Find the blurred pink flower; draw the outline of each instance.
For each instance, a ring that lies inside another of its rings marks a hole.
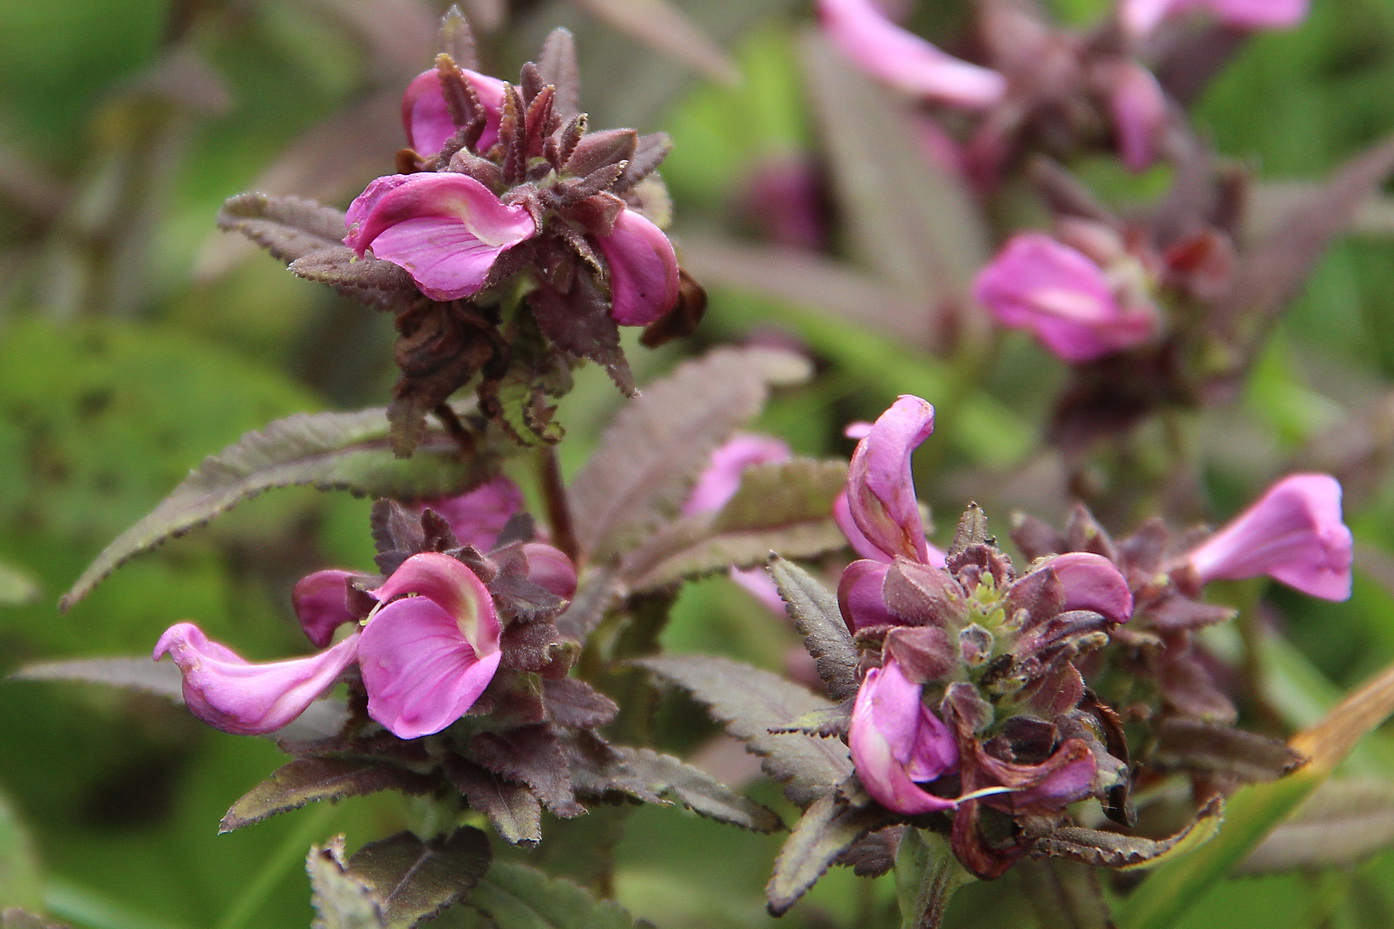
[[[446,301],[471,296],[483,288],[496,260],[506,251],[533,237],[539,229],[526,207],[505,204],[483,184],[467,175],[445,171],[379,177],[351,204],[346,218],[350,231],[343,241],[362,257],[371,247],[374,256],[404,268],[424,294],[435,300]]]
[[[857,694],[850,725],[849,745],[857,776],[871,796],[891,811],[909,815],[951,809],[959,802],[932,794],[920,787],[956,770],[960,756],[951,730],[922,701],[923,686],[909,681],[894,659],[888,659],[882,668],[869,670]]]
[[[968,109],[982,109],[999,101],[1006,90],[1006,79],[995,71],[957,59],[891,22],[873,0],[819,0],[818,9],[824,29],[841,50],[866,73],[908,93]]]
[[[1057,356],[1072,363],[1089,362],[1147,341],[1155,335],[1160,321],[1151,307],[1121,306],[1103,270],[1082,253],[1041,233],[1025,233],[1014,236],[979,274],[974,285],[975,296],[1003,325],[1029,330]]]
[[[1243,29],[1276,29],[1293,27],[1301,22],[1307,15],[1310,0],[1120,0],[1119,16],[1126,29],[1135,37],[1145,36],[1164,20],[1198,12],[1207,13],[1223,24]]]
[[[1151,72],[1135,61],[1125,60],[1114,63],[1105,73],[1109,94],[1108,102],[1120,155],[1126,167],[1131,171],[1140,172],[1151,166],[1160,156],[1163,137],[1169,118],[1169,107],[1164,91]]]
[[[1346,600],[1351,595],[1352,535],[1342,519],[1340,483],[1328,474],[1295,474],[1280,480],[1238,517],[1188,553],[1186,559],[1202,582],[1244,579],[1266,574],[1309,595],[1330,600]]]

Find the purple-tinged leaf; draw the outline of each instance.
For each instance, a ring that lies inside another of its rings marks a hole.
[[[681,62],[706,77],[732,86],[740,79],[739,71],[721,47],[697,27],[673,4],[665,0],[651,0],[638,4],[625,0],[578,0],[579,4],[614,27],[647,45],[662,55]]]
[[[610,314],[610,301],[598,288],[589,274],[575,275],[569,292],[563,293],[549,286],[540,286],[528,296],[527,301],[539,329],[555,346],[572,355],[588,359],[600,364],[622,393],[631,397],[637,394],[637,387],[620,343],[618,325]]]
[[[445,774],[464,797],[470,807],[486,816],[499,836],[511,844],[535,847],[541,840],[541,805],[535,796],[523,785],[500,776],[459,756],[451,755],[446,758],[443,767]]]
[[[572,34],[564,28],[557,28],[550,33],[545,41],[537,61],[538,69],[543,80],[555,86],[554,109],[558,117],[564,121],[570,120],[580,112],[580,78],[575,43]]]
[[[558,725],[569,728],[592,729],[604,725],[613,720],[619,708],[612,700],[596,690],[584,681],[576,678],[543,681],[543,700],[550,720]]]
[[[642,591],[730,567],[747,568],[766,562],[772,551],[791,557],[814,557],[843,547],[847,541],[832,518],[833,501],[846,482],[846,466],[844,462],[797,459],[788,462],[750,466],[743,473],[739,490],[718,512],[685,518],[674,522],[621,562],[620,577],[632,590]]]
[[[491,855],[486,835],[478,829],[460,828],[448,837],[425,842],[408,831],[365,845],[350,858],[348,873],[371,891],[378,902],[386,922],[393,929],[408,929],[429,920],[447,907],[466,897],[490,868]]]
[[[178,668],[171,663],[151,661],[148,655],[136,657],[114,657],[37,663],[24,666],[10,675],[10,680],[83,682],[107,685],[140,691],[182,703],[182,676]]]
[[[342,245],[311,252],[290,262],[288,266],[291,272],[304,279],[335,286],[375,291],[398,291],[413,294],[417,288],[409,273],[401,267],[389,261],[357,256],[349,247]]]
[[[1236,873],[1251,877],[1298,870],[1319,871],[1340,867],[1350,867],[1394,844],[1394,785],[1387,781],[1341,779],[1326,782],[1286,821],[1273,830],[1243,861]]]
[[[827,870],[833,862],[863,836],[888,822],[888,814],[879,808],[873,807],[850,806],[834,794],[828,793],[815,800],[796,824],[775,862],[773,873],[766,887],[768,909],[775,916],[783,915]]]
[[[526,784],[545,807],[559,817],[569,818],[581,815],[586,810],[576,801],[565,755],[551,729],[544,725],[527,725],[501,732],[489,732],[478,734],[471,739],[470,748],[476,761],[489,770],[505,778]]]
[[[790,353],[763,349],[723,349],[681,366],[671,375],[647,388],[642,396],[624,407],[603,434],[596,453],[576,476],[570,488],[573,517],[582,551],[592,559],[603,559],[633,549],[648,533],[674,515],[713,450],[760,410],[771,387],[798,383],[810,376],[808,361]]]
[[[588,635],[601,621],[608,610],[620,601],[621,595],[617,566],[590,572],[563,614],[555,620],[559,633],[578,642],[584,642]]]
[[[550,878],[541,872],[525,865],[497,861],[475,888],[468,904],[488,916],[495,926],[511,929],[646,929],[652,929],[651,923],[636,920],[620,905],[612,901],[596,899],[590,892],[569,881]]]
[[[1072,826],[1062,827],[1036,840],[1031,849],[1031,856],[1039,858],[1060,858],[1080,862],[1093,867],[1103,867],[1120,870],[1155,866],[1186,853],[1210,840],[1218,832],[1222,819],[1222,803],[1216,797],[1199,811],[1195,819],[1179,832],[1162,840]]]
[[[841,701],[855,695],[858,688],[857,671],[859,656],[840,611],[836,596],[807,571],[779,556],[770,559],[769,570],[796,628],[804,637],[804,645],[814,659],[817,672],[826,685],[830,699]]]
[[[802,716],[833,706],[825,699],[777,675],[728,659],[710,656],[686,655],[645,659],[635,663],[687,691],[694,699],[703,704],[728,733],[746,743],[747,750],[761,757],[763,770],[782,784],[786,795],[795,803],[804,807],[835,790],[852,772],[850,753],[842,742],[809,736],[798,732],[771,732],[795,725]]]
[[[737,793],[709,774],[674,757],[648,749],[613,746],[613,759],[593,768],[581,764],[576,767],[577,791],[587,797],[602,798],[608,792],[619,792],[648,803],[659,803],[670,797],[703,817],[758,832],[771,832],[782,828],[783,824],[773,812]]]
[[[314,801],[364,795],[389,790],[418,795],[429,793],[437,787],[437,779],[392,765],[365,759],[302,757],[289,762],[234,803],[220,823],[219,833],[231,832],[279,813],[299,808]]]
[[[317,914],[312,929],[387,929],[387,924],[379,903],[372,891],[362,882],[346,872],[344,849],[345,838],[341,833],[322,846],[312,846],[306,860],[306,869],[310,879],[312,894],[312,904]]]
[[[157,507],[103,550],[59,602],[64,611],[82,599],[92,588],[126,560],[211,520],[236,504],[271,488],[309,484],[320,489],[346,489],[354,493],[406,500],[447,496],[466,490],[491,476],[493,454],[487,453],[463,462],[457,444],[442,432],[431,429],[411,460],[395,459],[388,441],[388,422],[381,408],[347,413],[298,414],[272,423],[263,429],[246,434],[234,444],[208,458]]]
[[[1248,783],[1257,783],[1273,781],[1290,773],[1303,763],[1305,759],[1282,741],[1220,723],[1174,718],[1163,722],[1157,734],[1158,742],[1154,762],[1165,767],[1179,767],[1189,771],[1199,771]]]
[[[218,228],[241,233],[287,264],[312,253],[342,246],[347,229],[343,212],[303,198],[251,192],[237,195],[227,200],[217,218]]]

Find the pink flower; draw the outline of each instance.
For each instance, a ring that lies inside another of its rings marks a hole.
[[[1132,594],[1127,582],[1112,561],[1100,555],[1083,552],[1069,552],[1051,557],[1040,569],[1052,571],[1065,591],[1066,601],[1061,611],[1089,610],[1099,614],[1112,623],[1125,623],[1131,618],[1134,605]]]
[[[1275,29],[1288,28],[1299,24],[1307,15],[1309,0],[1121,0],[1119,16],[1127,31],[1137,37],[1145,36],[1164,20],[1199,12],[1206,12],[1223,24],[1243,29]]]
[[[673,246],[661,229],[641,214],[631,209],[624,209],[617,215],[611,234],[595,239],[608,265],[611,300],[611,316],[619,325],[646,325],[661,317],[674,307],[679,295],[679,268]]]
[[[1014,236],[991,262],[979,273],[974,286],[975,297],[1005,326],[1028,329],[1056,355],[1072,363],[1088,362],[1145,342],[1155,335],[1159,323],[1153,309],[1120,306],[1102,269],[1082,253],[1041,233],[1025,233]]]
[[[539,229],[525,206],[504,204],[484,184],[462,173],[427,173],[378,177],[351,205],[347,213],[349,232],[343,241],[361,256],[371,248],[375,256],[406,269],[423,293],[435,300],[452,300],[470,296],[484,287],[496,260],[506,251],[533,237]]]
[[[379,601],[362,628],[320,654],[272,663],[251,663],[206,637],[194,624],[180,623],[167,630],[155,648],[154,659],[170,653],[182,673],[185,702],[196,716],[217,728],[237,734],[264,734],[285,727],[334,684],[340,674],[357,659],[368,696],[368,714],[400,738],[414,738],[440,731],[469,710],[490,682],[499,666],[501,626],[489,591],[472,571],[456,559],[442,553],[422,553],[407,559],[382,586],[367,593]],[[346,603],[335,599],[344,597],[345,572],[318,572],[297,585],[294,601],[308,636],[317,641],[326,640],[336,626],[356,618]]]
[[[407,87],[402,102],[402,119],[411,148],[426,157],[435,156],[459,128],[452,119],[442,91],[439,72],[431,69],[417,76]],[[475,92],[486,116],[485,127],[475,146],[479,152],[486,152],[497,142],[504,96],[504,81],[466,69],[460,69],[465,80]]]
[[[888,562],[899,554],[923,564],[933,563],[916,496],[911,467],[911,454],[934,430],[934,409],[927,401],[910,395],[902,395],[876,421],[855,449],[849,465],[845,516],[841,515],[842,505],[836,505],[834,513],[854,546],[865,557]]]
[[[1006,90],[1006,80],[997,72],[955,58],[891,22],[872,0],[818,0],[819,15],[825,30],[842,51],[865,72],[903,91],[968,109],[981,109],[997,103]]]
[[[1109,91],[1109,107],[1120,154],[1125,165],[1131,171],[1140,172],[1148,168],[1158,159],[1169,116],[1169,108],[1164,91],[1151,72],[1135,61],[1122,61],[1105,70],[1105,78]]]
[[[872,797],[892,812],[911,815],[956,807],[958,801],[937,796],[920,787],[957,770],[959,758],[956,743],[948,727],[922,702],[922,686],[909,681],[894,659],[888,659],[882,668],[868,671],[856,698],[850,725],[849,746],[858,777]]]
[[[1243,513],[1185,556],[1203,584],[1216,579],[1237,580],[1266,574],[1309,595],[1331,600],[1347,600],[1351,594],[1352,536],[1342,519],[1340,484],[1327,474],[1296,474],[1278,481]]]
[[[524,508],[524,497],[518,486],[508,477],[500,475],[463,494],[452,497],[427,501],[421,506],[430,509],[446,519],[457,540],[463,545],[472,545],[481,552],[488,553],[494,548],[499,535],[511,518]]]

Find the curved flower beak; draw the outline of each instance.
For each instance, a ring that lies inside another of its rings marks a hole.
[[[544,542],[525,542],[521,550],[528,563],[528,579],[544,589],[565,600],[569,600],[574,596],[577,586],[577,576],[575,565],[567,555],[556,547]]]
[[[1084,254],[1041,233],[1026,233],[1014,236],[978,276],[973,287],[976,299],[990,310],[1003,325],[1030,330],[1052,353],[1071,363],[1089,362],[1147,341],[1155,334],[1159,320],[1149,309],[1125,309],[1118,303],[1102,270]]]
[[[887,809],[907,815],[954,808],[958,801],[932,795],[919,786],[958,769],[958,751],[951,730],[921,701],[922,687],[908,680],[894,660],[888,660],[883,668],[869,670],[854,704],[848,743],[857,775],[870,794]]]
[[[595,239],[608,265],[611,302],[611,316],[619,325],[647,325],[666,314],[676,304],[679,293],[679,268],[672,244],[660,228],[634,209],[624,209],[616,217],[612,233]]]
[[[250,663],[228,648],[208,639],[198,627],[187,622],[171,626],[158,641],[152,657],[156,660],[169,653],[183,675],[183,695],[188,708],[203,721],[226,732],[243,735],[261,735],[281,729],[299,716],[312,702],[332,686],[341,672],[355,660],[360,638],[355,635],[312,657],[267,663]]]
[[[368,714],[401,739],[416,738],[443,730],[471,708],[492,679],[501,661],[499,620],[487,588],[473,572],[452,557],[437,552],[412,555],[373,595],[386,604],[369,620],[362,634],[358,660],[369,699]]]
[[[1328,474],[1296,474],[1280,480],[1242,514],[1189,553],[1186,559],[1203,583],[1218,579],[1237,580],[1266,574],[1305,593],[1328,600],[1346,600],[1351,595],[1352,534],[1342,520],[1340,483]]]
[[[331,569],[312,573],[299,581],[292,590],[293,608],[307,637],[315,646],[323,648],[329,645],[336,630],[343,624],[354,621],[357,617],[348,607],[348,581],[354,574],[345,570]]]
[[[1133,61],[1119,63],[1105,72],[1107,84],[1110,89],[1108,101],[1120,154],[1126,167],[1133,172],[1143,172],[1158,159],[1169,115],[1167,99],[1159,83],[1150,71]]]
[[[1145,37],[1164,20],[1200,11],[1207,11],[1222,24],[1243,29],[1274,29],[1289,28],[1298,24],[1306,17],[1310,0],[1122,0],[1119,13],[1124,28],[1136,38]]]
[[[919,397],[903,395],[877,419],[855,450],[848,467],[847,508],[852,521],[870,547],[880,553],[878,560],[890,561],[895,555],[903,555],[923,564],[929,562],[929,550],[915,493],[911,468],[911,453],[933,432],[934,408]]]
[[[462,173],[425,173],[376,178],[346,212],[350,231],[343,241],[361,256],[371,247],[375,257],[404,267],[424,294],[435,300],[452,300],[473,295],[483,287],[499,255],[537,234],[536,223],[524,206],[503,204],[484,184]]]
[[[427,157],[437,154],[448,140],[458,131],[445,100],[438,71],[432,69],[422,73],[410,82],[404,94],[401,109],[403,122],[410,147]],[[461,72],[474,91],[485,113],[486,119],[485,127],[476,145],[479,151],[486,152],[497,142],[504,96],[504,81],[466,69]]]
[[[957,59],[888,20],[871,0],[819,0],[818,9],[824,29],[846,56],[865,72],[905,92],[967,109],[982,109],[997,103],[1006,92],[1007,83],[1004,77],[995,71]]]

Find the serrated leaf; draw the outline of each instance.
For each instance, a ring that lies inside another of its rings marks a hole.
[[[290,262],[288,266],[291,272],[307,280],[336,286],[366,290],[411,292],[418,288],[407,271],[392,262],[371,258],[360,258],[349,248],[341,245],[308,253]]]
[[[476,761],[486,768],[508,779],[526,784],[548,810],[561,817],[568,818],[580,815],[586,811],[576,800],[565,756],[551,728],[545,725],[528,725],[501,732],[486,732],[475,735],[471,740],[470,747]]]
[[[1249,877],[1297,870],[1312,870],[1349,866],[1394,844],[1394,784],[1385,781],[1351,780],[1329,780],[1288,820],[1272,831],[1239,866],[1235,872]]]
[[[490,917],[498,927],[510,929],[634,929],[651,926],[646,921],[636,920],[620,905],[611,901],[598,900],[583,888],[568,881],[550,878],[535,869],[521,865],[497,862],[475,889],[468,903]]]
[[[674,757],[648,749],[614,745],[615,760],[599,771],[577,771],[578,790],[597,797],[608,791],[619,791],[651,804],[669,796],[689,809],[707,818],[759,832],[771,832],[783,828],[782,821],[772,811],[734,791],[709,774]]]
[[[847,805],[831,792],[816,799],[796,824],[775,861],[773,873],[766,887],[768,909],[774,916],[782,915],[824,874],[838,856],[862,836],[886,822],[884,811]]]
[[[914,133],[913,102],[881,89],[873,80],[850,65],[821,33],[809,32],[804,43],[803,59],[813,102],[831,155],[830,163],[839,204],[845,209],[851,242],[858,258],[903,297],[923,306],[964,304],[973,278],[989,256],[983,219],[965,182],[920,154],[923,150]],[[933,331],[922,309],[919,345]],[[879,330],[892,332],[904,322],[888,320]]]
[[[845,700],[854,695],[858,690],[857,669],[859,656],[840,611],[836,597],[807,571],[781,557],[775,557],[770,560],[770,573],[797,629],[804,637],[805,647],[814,659],[818,674],[827,686],[829,695],[834,700]]]
[[[388,442],[388,423],[384,409],[371,409],[349,413],[296,414],[243,436],[237,443],[208,458],[157,507],[105,548],[60,601],[60,609],[69,609],[124,561],[206,522],[240,502],[276,486],[311,485],[321,489],[345,489],[357,494],[409,499],[439,497],[464,491],[486,477],[491,456],[486,453],[464,462],[454,441],[440,432],[431,432],[413,458],[403,461],[394,457]]]
[[[361,881],[347,874],[343,855],[344,835],[338,835],[323,846],[312,846],[306,858],[306,870],[310,880],[312,892],[312,905],[317,913],[312,929],[388,929],[379,904],[371,890]]]
[[[313,201],[295,197],[251,192],[237,195],[227,200],[217,218],[218,228],[241,233],[287,264],[310,253],[342,245],[347,231],[344,213]]]
[[[459,756],[451,755],[444,762],[444,771],[451,782],[464,797],[470,807],[485,815],[499,836],[511,844],[534,846],[541,841],[541,804],[527,788],[520,784],[506,779]]]
[[[1179,832],[1162,840],[1072,826],[1062,827],[1037,840],[1031,850],[1034,857],[1053,857],[1076,861],[1092,866],[1123,870],[1152,867],[1192,851],[1209,841],[1218,833],[1223,817],[1223,806],[1216,797],[1198,812],[1195,819]]]
[[[712,451],[762,408],[770,387],[798,383],[812,373],[807,360],[786,352],[747,348],[718,350],[680,367],[623,408],[602,435],[597,451],[576,476],[569,488],[579,544],[591,559],[603,559],[632,549],[644,534],[673,515]]]
[[[490,868],[491,855],[486,834],[474,828],[460,828],[448,837],[425,842],[407,831],[364,846],[349,859],[349,874],[373,892],[389,929],[408,929],[428,920],[447,907],[467,897]]]
[[[745,471],[737,494],[717,513],[678,520],[624,560],[619,575],[633,591],[645,590],[730,567],[746,568],[765,562],[772,550],[791,557],[813,557],[844,546],[847,541],[831,516],[833,502],[846,481],[846,463],[797,458],[789,462],[752,466]]]
[[[783,785],[787,797],[803,807],[832,792],[853,771],[849,751],[841,741],[772,730],[787,727],[806,714],[832,707],[827,700],[775,674],[725,658],[687,655],[645,659],[635,663],[683,689],[708,708],[711,714],[731,735],[746,742],[748,750],[762,757],[762,768]]]
[[[410,794],[429,794],[437,785],[435,779],[399,767],[365,759],[302,757],[289,762],[234,803],[220,823],[218,832],[226,833],[315,801],[363,795],[386,790],[395,790]]]

